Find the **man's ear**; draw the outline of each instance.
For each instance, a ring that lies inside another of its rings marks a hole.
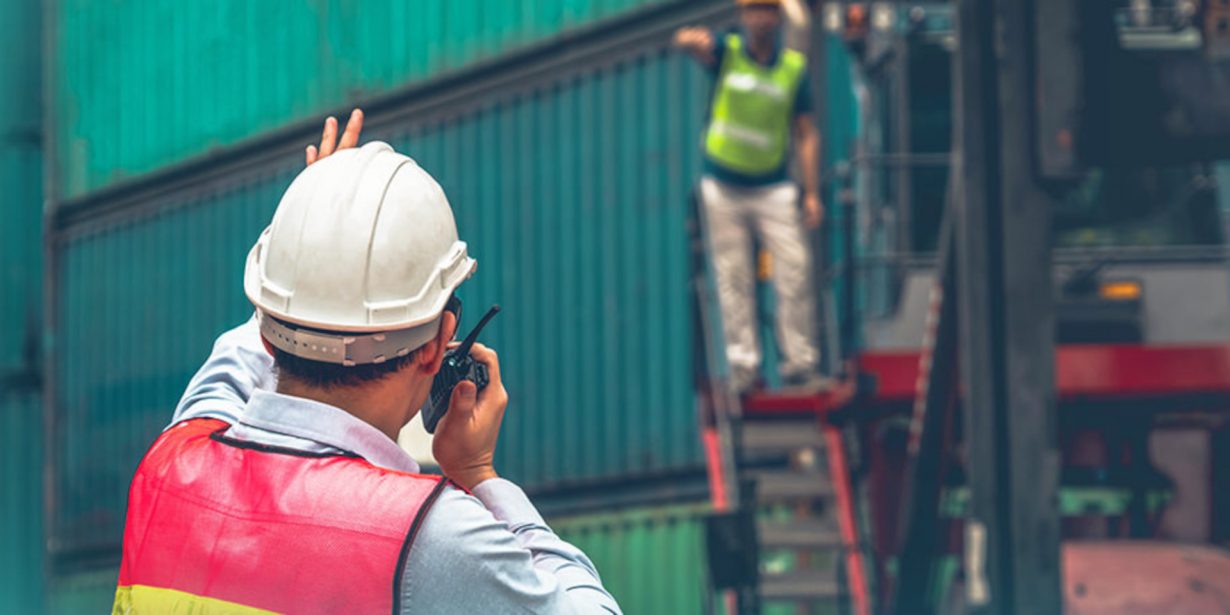
[[[447,351],[449,342],[453,339],[457,326],[456,315],[447,310],[442,313],[440,325],[436,337],[420,348],[415,361],[420,367],[433,374],[439,370],[444,355]]]
[[[263,346],[266,351],[270,356],[274,356],[274,349],[271,343],[266,339],[264,335],[261,335],[261,339]]]

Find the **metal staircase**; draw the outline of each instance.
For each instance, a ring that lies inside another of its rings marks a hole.
[[[781,420],[744,420],[740,445],[744,464],[741,473],[747,484],[752,485],[756,509],[762,512],[755,524],[760,560],[759,598],[762,604],[778,602],[838,604],[846,595],[839,573],[843,544],[834,509],[834,491],[825,460],[823,438],[815,418],[806,417]]]
[[[799,613],[869,613],[868,594],[862,562],[853,495],[841,429],[811,411],[766,414],[758,412],[756,395],[738,405],[742,413],[730,430],[733,450],[727,457],[736,460],[728,478],[718,456],[711,456],[710,479],[738,484],[738,497],[716,502],[710,529],[710,561],[716,588],[730,590],[728,613],[757,613],[776,605],[793,605]],[[840,400],[840,394],[824,394],[828,399]],[[811,404],[814,395],[799,398]],[[782,398],[775,395],[774,404],[782,404]]]
[[[730,392],[721,373],[723,347],[709,273],[700,218],[694,204],[691,229],[695,340],[696,387],[714,512],[707,527],[711,582],[721,592],[726,614],[755,614],[781,605],[787,612],[870,615],[869,594],[863,569],[855,502],[841,429],[829,421],[829,412],[853,400],[853,387],[845,384],[827,392],[782,392],[739,398]]]

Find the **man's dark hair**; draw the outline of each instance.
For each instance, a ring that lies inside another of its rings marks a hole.
[[[404,356],[395,358],[379,363],[349,366],[306,359],[287,352],[272,345],[274,362],[279,378],[285,378],[318,388],[352,387],[382,379],[410,364],[418,354],[419,348]]]
[[[418,351],[377,364],[366,364],[347,367],[339,364],[320,362],[296,356],[274,347],[273,352],[275,367],[280,378],[288,378],[318,388],[352,387],[382,379],[408,365],[412,362]]]

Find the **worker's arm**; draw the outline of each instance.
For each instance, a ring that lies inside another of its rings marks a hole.
[[[437,428],[432,451],[444,475],[474,495],[448,490],[427,515],[415,544],[411,545],[403,588],[406,593],[405,603],[418,612],[484,613],[517,611],[531,613],[620,613],[616,602],[603,588],[594,566],[581,551],[560,539],[552,532],[519,487],[498,477],[493,465],[494,451],[508,400],[495,350],[475,343],[470,356],[487,367],[489,383],[479,392],[473,382],[463,381],[454,389],[447,412]],[[415,570],[433,570],[431,575],[415,575]]]
[[[797,151],[802,175],[804,191],[804,223],[811,228],[817,228],[823,220],[824,208],[820,195],[819,167],[820,153],[820,136],[810,113],[796,115],[794,128]]]
[[[711,31],[704,27],[684,27],[675,32],[672,43],[676,47],[686,51],[707,68],[715,68],[717,63],[717,55],[715,51],[715,40]]]
[[[194,418],[214,418],[235,424],[253,391],[260,389],[272,390],[276,384],[272,358],[263,346],[255,316],[244,324],[221,335],[216,341],[209,357],[190,381],[175,411],[171,424]]]
[[[409,551],[401,588],[404,613],[442,612],[457,613],[622,613],[615,599],[604,589],[595,566],[582,551],[560,538],[550,529],[519,487],[498,477],[475,486],[472,496],[453,488],[446,489],[428,513]]]
[[[212,353],[190,382],[175,411],[171,425],[193,418],[215,418],[235,424],[253,391],[259,389],[272,390],[276,384],[272,358],[263,346],[255,316],[246,323],[220,336],[215,343]],[[335,117],[328,117],[324,123],[320,146],[309,145],[304,152],[307,166],[336,152],[356,146],[360,137],[364,118],[363,112],[356,107],[349,116],[345,130],[339,139],[337,132],[338,125]]]

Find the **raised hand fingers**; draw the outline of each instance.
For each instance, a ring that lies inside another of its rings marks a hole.
[[[361,109],[356,108],[352,112],[347,122],[346,128],[339,141],[337,134],[338,126],[337,119],[331,116],[326,119],[323,128],[319,147],[312,145],[307,146],[305,153],[305,159],[306,165],[310,165],[338,151],[355,147],[359,141],[363,124],[364,115]]]
[[[337,119],[331,116],[326,119],[319,149],[317,159],[324,158],[332,154],[336,146],[337,138]]]
[[[349,118],[344,132],[337,146],[336,150],[348,149],[356,146],[358,142],[362,128],[364,116],[363,111],[357,108],[352,111]]]

